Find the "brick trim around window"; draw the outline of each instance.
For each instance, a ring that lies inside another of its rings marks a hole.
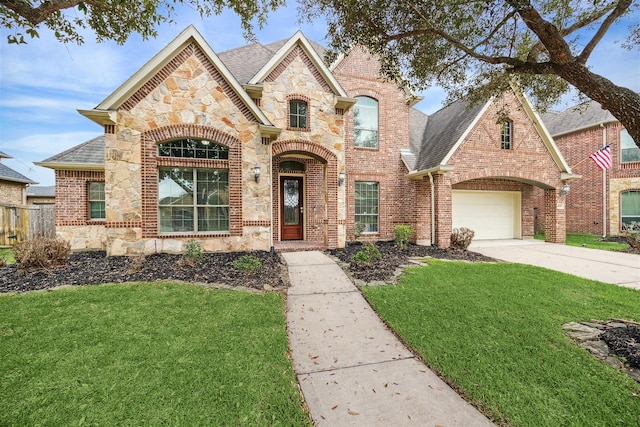
[[[306,96],[297,94],[293,94],[286,97],[287,109],[287,129],[294,131],[302,131],[307,132],[311,130],[310,121],[311,117],[310,112],[310,98]],[[302,127],[292,126],[291,119],[291,103],[295,101],[302,102],[306,104],[306,127]]]
[[[168,235],[160,235],[158,223],[158,166],[175,166],[197,168],[225,168],[229,170],[229,232],[221,235],[241,236],[243,228],[242,213],[242,173],[241,142],[236,138],[211,127],[186,124],[161,127],[141,134],[142,150],[142,235],[147,238],[166,237]],[[157,157],[157,145],[162,142],[182,138],[191,138],[206,139],[218,144],[226,146],[229,150],[229,160],[216,160]],[[201,233],[193,235],[197,237],[202,237]]]

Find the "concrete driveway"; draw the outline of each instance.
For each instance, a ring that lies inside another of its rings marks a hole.
[[[527,240],[503,240],[481,241],[473,242],[468,249],[504,261],[534,265],[590,279],[640,290],[640,255],[631,254],[569,246],[562,244],[547,243],[537,240],[531,239]]]

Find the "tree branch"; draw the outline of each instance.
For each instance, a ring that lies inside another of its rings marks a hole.
[[[64,9],[74,7],[81,3],[81,0],[49,0],[42,3],[36,8],[32,7],[29,2],[17,0],[8,0],[2,2],[3,6],[15,12],[31,24],[31,25],[36,26],[46,20],[54,13]]]
[[[577,58],[577,61],[582,64],[585,64],[595,47],[601,40],[612,24],[629,9],[629,8],[633,0],[619,0],[612,12],[605,19],[592,39],[587,44],[583,50]],[[612,3],[612,6],[616,3]]]

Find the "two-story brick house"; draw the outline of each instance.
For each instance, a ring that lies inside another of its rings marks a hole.
[[[266,45],[257,43],[216,54],[194,27],[189,27],[94,109],[80,112],[104,127],[105,134],[38,163],[56,170],[57,232],[77,249],[100,248],[113,255],[181,251],[186,240],[196,237],[208,251],[287,249],[291,246],[340,248],[357,235],[363,239],[392,239],[395,224],[414,225],[418,243],[447,247],[453,226],[471,226],[480,238],[527,238],[533,235],[533,188],[545,189],[547,241],[564,242],[564,202],[559,189],[574,176],[529,102],[518,91],[470,108],[460,101],[428,117],[412,107],[419,100],[404,88],[380,78],[380,63],[358,47],[329,66],[322,63],[323,48],[297,33],[290,39]]]
[[[590,233],[615,236],[621,234],[633,222],[640,222],[640,150],[621,123],[610,113],[593,100],[580,106],[567,109],[561,112],[550,112],[544,115],[543,119],[558,146],[575,173],[582,175],[583,179],[573,182],[567,197],[567,231],[575,233]],[[601,171],[589,158],[590,155],[608,144],[611,149],[612,167]]]

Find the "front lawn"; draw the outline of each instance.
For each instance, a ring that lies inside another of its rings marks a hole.
[[[562,325],[567,322],[595,319],[623,318],[640,321],[640,292],[584,279],[536,267],[510,263],[482,264],[429,260],[430,267],[409,268],[397,286],[365,287],[363,292],[381,317],[419,353],[429,365],[439,372],[471,401],[492,414],[497,422],[515,426],[638,426],[640,422],[640,384],[597,359],[564,335]]]
[[[7,264],[11,264],[15,263],[15,258],[14,260],[13,252],[11,248],[0,248],[0,259],[4,259],[4,260]]]
[[[616,251],[626,251],[630,246],[626,243],[614,240],[609,240],[598,235],[594,234],[566,234],[566,245],[596,249]],[[539,240],[544,240],[545,238],[544,233],[538,233],[534,237]]]
[[[158,283],[131,284],[61,289],[55,291],[0,295],[0,424],[9,426],[44,425],[50,426],[93,425],[113,426],[198,425],[310,425],[310,419],[303,409],[289,359],[282,294],[208,289],[197,285]]]

